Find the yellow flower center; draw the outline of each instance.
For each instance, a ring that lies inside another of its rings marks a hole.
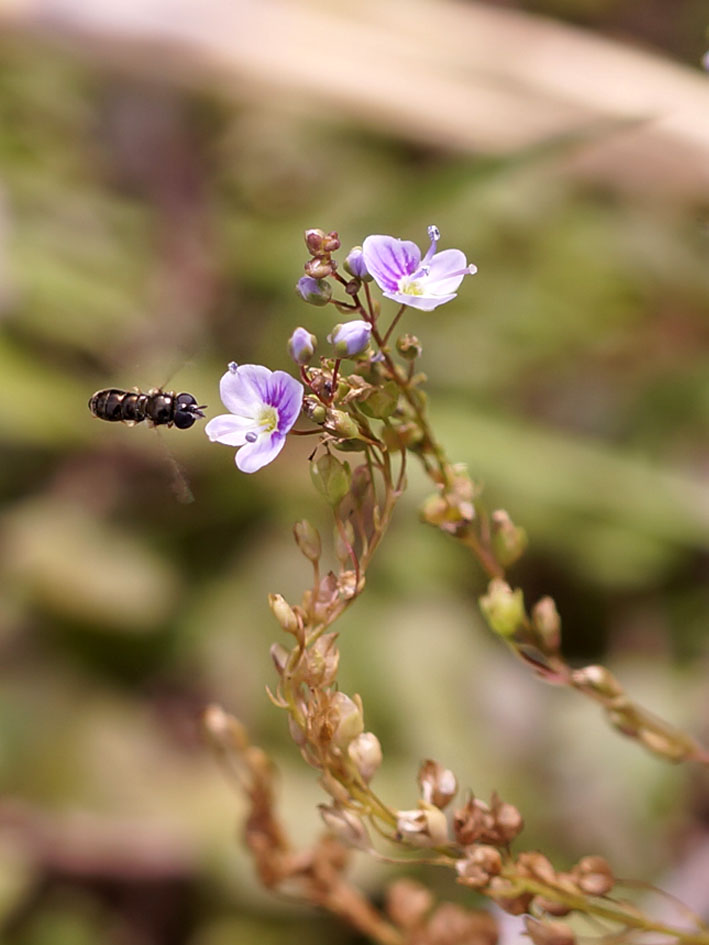
[[[275,407],[264,405],[261,410],[257,420],[258,426],[262,428],[262,433],[270,433],[277,429],[278,423],[278,413]]]
[[[402,278],[399,285],[399,291],[404,294],[415,296],[420,296],[424,295],[424,290],[421,281],[422,280]]]

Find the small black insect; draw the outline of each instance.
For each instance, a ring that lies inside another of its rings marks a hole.
[[[204,417],[203,409],[205,405],[198,405],[196,399],[190,394],[152,389],[145,393],[137,389],[130,391],[112,388],[97,391],[90,399],[88,405],[91,412],[97,418],[111,422],[121,421],[130,425],[147,420],[154,426],[166,425],[184,429],[191,427],[197,419]]]

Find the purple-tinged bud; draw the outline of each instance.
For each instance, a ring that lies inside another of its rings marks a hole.
[[[372,850],[372,844],[367,830],[360,818],[347,809],[337,806],[318,805],[321,816],[327,827],[339,840],[348,845],[366,851]]]
[[[337,269],[337,263],[328,255],[314,257],[306,262],[304,266],[305,275],[313,278],[317,280],[325,279],[333,275]]]
[[[346,323],[336,325],[327,339],[333,346],[337,357],[342,358],[354,357],[365,351],[369,344],[371,333],[371,326],[368,322],[361,320],[354,320]]]
[[[323,251],[324,242],[326,239],[326,235],[325,231],[319,228],[311,228],[304,231],[304,237],[307,249],[313,256],[320,255]]]
[[[380,742],[375,734],[370,732],[363,732],[354,739],[348,746],[348,754],[364,782],[368,783],[381,765],[383,758]]]
[[[427,847],[442,846],[449,842],[447,818],[438,807],[422,805],[418,810],[397,811],[397,835],[401,840],[416,846]]]
[[[453,772],[432,760],[425,760],[418,773],[418,779],[422,800],[427,804],[431,804],[442,809],[450,802],[457,792],[458,788],[457,780]]]
[[[295,539],[298,546],[304,556],[314,563],[318,561],[321,555],[321,540],[320,535],[316,528],[307,520],[301,520],[294,525],[293,530]]]
[[[362,281],[371,281],[372,277],[369,273],[365,264],[361,246],[355,246],[347,256],[344,263],[344,267],[347,272],[354,277]]]
[[[296,291],[305,302],[317,306],[324,306],[330,301],[332,294],[332,289],[329,283],[321,278],[317,278],[307,275],[300,278],[296,285]]]
[[[489,584],[487,595],[482,596],[479,601],[480,607],[489,625],[494,632],[505,638],[512,638],[524,624],[526,618],[522,590],[518,588],[514,591],[504,580],[494,579]]]
[[[291,336],[288,343],[288,349],[291,357],[295,363],[302,366],[308,364],[313,357],[317,344],[317,340],[316,336],[302,327],[297,327]]]
[[[545,596],[536,603],[532,610],[532,624],[540,639],[544,651],[548,653],[557,653],[559,649],[561,640],[561,620],[554,601],[550,596]]]

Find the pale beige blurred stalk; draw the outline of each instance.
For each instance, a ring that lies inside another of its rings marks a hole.
[[[701,72],[584,31],[523,13],[450,0],[360,0],[356,3],[295,0],[65,0],[0,0],[0,22],[6,30],[34,33],[69,45],[75,54],[186,84],[218,88],[237,99],[267,107],[344,118],[412,141],[470,153],[509,153],[569,137],[574,144],[558,159],[565,171],[602,178],[628,188],[645,188],[690,198],[705,194],[709,185],[709,82]]]

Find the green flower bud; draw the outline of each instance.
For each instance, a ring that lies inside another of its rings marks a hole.
[[[361,438],[359,427],[352,417],[344,411],[333,409],[328,409],[327,414],[326,427],[337,435],[346,439],[356,439]]]
[[[490,582],[487,595],[480,598],[479,602],[481,610],[492,630],[503,637],[512,638],[524,624],[526,619],[522,590],[518,588],[514,592],[504,580],[495,579]]]
[[[413,361],[422,354],[422,346],[418,338],[414,335],[408,334],[404,334],[397,339],[396,348],[400,355],[408,360]]]
[[[528,540],[524,529],[514,525],[507,512],[503,510],[497,510],[492,513],[491,518],[492,543],[496,558],[504,567],[508,567],[520,558],[527,546]]]

